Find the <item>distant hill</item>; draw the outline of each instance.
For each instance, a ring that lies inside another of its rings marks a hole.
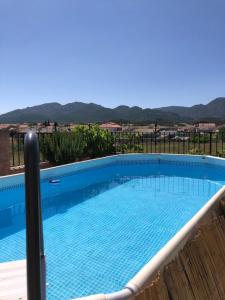
[[[13,123],[36,122],[42,122],[46,120],[61,122],[66,123],[70,122],[81,123],[112,121],[118,121],[142,123],[145,122],[155,122],[155,121],[164,123],[173,122],[179,122],[184,121],[176,113],[163,111],[155,109],[144,109],[137,107],[120,106],[113,109],[104,107],[93,103],[88,104],[80,102],[75,102],[63,105],[53,102],[55,103],[48,103],[23,109],[19,109],[0,115],[0,123]]]
[[[92,103],[87,104],[80,102],[75,102],[62,105],[56,102],[43,104],[41,105],[19,109],[0,115],[0,123],[8,123],[43,122],[46,120],[61,122],[66,123],[70,122],[81,123],[113,121],[118,121],[138,123],[154,123],[152,122],[165,123],[194,122],[204,120],[225,120],[225,97],[219,97],[205,105],[195,105],[191,107],[175,106],[164,107],[156,109],[148,109],[150,108],[143,109],[137,106],[131,107],[122,105],[112,109],[108,108]]]
[[[225,97],[219,97],[221,98],[217,98],[205,105],[200,104],[189,107],[179,106],[172,106],[159,108],[159,110],[166,112],[170,112],[178,114],[180,117],[189,118],[195,121],[198,121],[206,119],[223,120],[225,119]]]

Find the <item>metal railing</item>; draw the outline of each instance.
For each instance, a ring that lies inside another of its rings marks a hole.
[[[211,132],[207,133],[195,132],[180,132],[172,133],[162,132],[142,133],[144,134],[136,133],[130,133],[119,132],[115,133],[114,132],[115,140],[116,153],[160,153],[183,154],[203,154],[208,155],[223,156],[225,153],[225,136],[224,132]]]
[[[13,132],[15,131],[11,132],[10,133],[9,139],[10,141],[10,166],[13,167],[24,165],[24,147],[25,133],[17,132]],[[52,134],[50,133],[37,133],[38,141],[39,141],[47,135]],[[44,161],[44,159],[40,152],[40,161]]]
[[[145,133],[123,132],[116,132],[111,134],[114,139],[114,143],[117,153],[160,153],[183,154],[201,154],[219,156],[225,156],[225,132],[211,132],[207,133],[193,132],[178,132],[174,133],[160,132]],[[10,165],[14,167],[15,166],[24,165],[23,155],[24,151],[24,140],[25,134],[15,132],[10,134],[10,142],[11,156]],[[38,140],[44,139],[46,135],[50,135],[52,133],[37,133]],[[41,153],[40,160],[45,161]]]
[[[26,242],[27,264],[27,300],[46,300],[46,270],[44,250],[41,203],[40,188],[40,178],[39,155],[39,147],[37,134],[31,131],[26,134],[24,141],[24,151],[25,173],[25,184],[26,206]]]

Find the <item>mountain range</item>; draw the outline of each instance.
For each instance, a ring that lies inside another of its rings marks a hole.
[[[159,123],[175,123],[188,122],[188,123],[200,121],[221,121],[225,120],[225,97],[217,98],[205,105],[201,104],[189,107],[181,106],[170,106],[153,109],[147,108],[144,109],[137,106],[130,107],[128,106],[122,105],[115,108],[108,108],[92,103],[73,102],[63,105],[56,102],[48,103],[16,110],[0,115],[0,123],[26,123],[43,122],[46,120],[54,121],[64,123],[74,122],[75,123],[81,123],[115,121],[139,123],[152,123],[157,121]]]
[[[225,118],[225,97],[219,97],[221,98],[217,98],[205,105],[201,104],[192,106],[191,107],[177,106],[171,106],[159,108],[161,111],[168,112],[172,112],[179,115],[180,117],[189,118],[195,121],[198,121],[204,119],[211,119],[224,120]]]

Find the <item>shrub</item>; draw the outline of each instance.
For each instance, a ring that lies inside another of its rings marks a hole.
[[[219,157],[223,157],[224,159],[225,155],[225,150],[220,150],[222,151],[218,151],[217,154]]]
[[[114,139],[113,135],[109,131],[101,130],[98,125],[88,127],[83,125],[77,127],[71,132],[56,132],[47,135],[40,139],[40,148],[43,158],[56,165],[61,164],[73,162],[87,157],[92,158],[103,156],[115,153]]]
[[[54,132],[53,134],[47,135],[40,140],[40,147],[41,153],[45,159],[54,164],[60,164],[73,162],[82,158],[84,150],[86,146],[85,141],[81,134],[77,134],[64,132]]]
[[[208,143],[210,140],[210,136],[207,134],[203,134],[205,135],[196,135],[191,137],[190,142],[198,144],[196,143]]]
[[[219,133],[221,137],[221,139],[224,143],[225,139],[225,127],[223,127],[219,129]]]
[[[204,155],[205,153],[199,149],[197,148],[191,148],[193,149],[189,149],[188,154],[195,155]]]
[[[123,145],[118,145],[117,148],[117,152],[119,153],[123,153],[123,154],[128,152],[128,146],[125,144],[121,144]]]
[[[104,130],[100,129],[98,125],[87,126],[81,125],[72,130],[75,135],[80,134],[83,138],[85,142],[85,144],[84,155],[87,157],[94,158],[111,154],[115,154],[114,137],[111,133],[106,130]]]
[[[142,143],[141,135],[138,133],[130,133],[124,132],[117,136],[116,143],[116,148],[117,152],[123,153],[130,152],[142,152],[144,151]]]

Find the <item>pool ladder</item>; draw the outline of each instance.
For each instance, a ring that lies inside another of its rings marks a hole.
[[[45,260],[43,236],[42,215],[41,205],[40,182],[40,159],[38,138],[36,132],[30,131],[25,135],[24,148],[25,179],[26,225],[26,251],[27,261],[26,259],[27,267],[27,300],[46,300],[46,264]]]

